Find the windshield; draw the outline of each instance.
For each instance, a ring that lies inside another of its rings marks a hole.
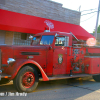
[[[40,45],[51,45],[53,43],[54,35],[43,35],[40,42]]]

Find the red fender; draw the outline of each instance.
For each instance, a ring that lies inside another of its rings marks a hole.
[[[14,77],[15,77],[22,66],[29,63],[33,64],[37,66],[41,72],[43,80],[44,81],[48,81],[49,80],[47,76],[41,66],[36,62],[32,60],[28,60],[24,59],[26,60],[20,60],[16,61],[16,62],[12,67],[14,68],[11,75],[12,77],[9,79],[14,79]]]

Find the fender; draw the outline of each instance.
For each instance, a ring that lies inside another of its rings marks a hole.
[[[14,79],[21,67],[26,64],[30,63],[36,65],[39,69],[42,75],[43,81],[49,81],[49,79],[42,68],[36,61],[32,60],[28,60],[24,59],[26,60],[17,60],[13,66],[12,67],[14,68],[12,72],[11,77],[10,79]]]

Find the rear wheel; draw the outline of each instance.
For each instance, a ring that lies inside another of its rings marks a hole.
[[[96,82],[100,82],[100,75],[94,75],[93,78]]]
[[[30,66],[26,66],[22,68],[17,75],[13,81],[15,88],[20,92],[31,92],[36,89],[36,88],[38,84],[39,79],[37,71],[36,72],[35,68],[33,68]]]

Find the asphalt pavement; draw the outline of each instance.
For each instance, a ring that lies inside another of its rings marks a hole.
[[[36,90],[31,93],[20,93],[16,91],[13,85],[13,82],[8,83],[10,84],[5,84],[0,86],[0,100],[100,100],[100,83],[96,82],[92,79],[90,77],[88,78],[81,78],[73,79],[59,80],[44,82],[40,82]]]

